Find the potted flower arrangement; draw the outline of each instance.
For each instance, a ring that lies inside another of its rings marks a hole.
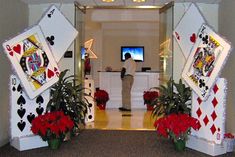
[[[196,119],[187,114],[180,113],[178,114],[174,113],[160,118],[155,121],[154,125],[159,135],[172,140],[174,142],[176,150],[180,150],[180,151],[185,149],[185,144],[188,136],[190,132],[190,128],[194,128],[192,129],[197,130],[200,128],[200,122]]]
[[[60,144],[63,140],[65,136],[68,132],[71,132],[74,126],[74,122],[70,119],[70,117],[66,115],[61,111],[55,111],[53,112],[48,112],[43,115],[39,115],[39,116],[33,119],[31,129],[34,134],[41,136],[41,137],[43,140],[48,142],[49,147],[53,149],[57,149],[60,145]]]
[[[159,96],[159,93],[156,91],[144,91],[143,97],[144,101],[144,104],[146,104],[148,112],[149,111],[150,111],[154,109],[154,106],[157,105],[152,102]]]
[[[94,95],[94,97],[96,101],[97,105],[99,108],[99,109],[104,110],[105,110],[106,106],[106,102],[109,100],[109,96],[107,92],[104,90],[97,90]]]

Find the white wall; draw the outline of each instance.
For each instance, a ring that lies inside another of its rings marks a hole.
[[[228,132],[235,133],[235,121],[234,123],[235,115],[235,73],[234,69],[235,57],[235,53],[234,55],[235,49],[234,50],[235,44],[235,11],[234,7],[235,5],[235,1],[233,0],[224,0],[220,3],[219,10],[219,33],[225,37],[229,42],[230,40],[232,47],[233,45],[233,50],[230,54],[229,58],[222,71],[222,77],[226,78],[228,81],[227,97],[226,116],[226,131]]]
[[[159,17],[158,10],[131,10],[123,9],[111,10],[109,9],[105,10],[88,10],[86,14],[85,37],[86,40],[93,38],[94,41],[92,49],[97,55],[99,59],[91,59],[92,69],[92,76],[95,81],[95,87],[99,87],[99,75],[96,70],[104,71],[106,66],[111,66],[113,70],[121,70],[122,64],[121,60],[120,53],[121,46],[145,46],[145,62],[137,62],[137,70],[141,70],[142,67],[150,66],[152,70],[157,71],[159,70],[159,59],[158,55],[159,45],[159,23],[158,25]]]
[[[213,27],[213,28],[216,32],[218,29],[218,4],[209,4],[197,3],[197,5],[208,24]],[[183,54],[176,40],[174,38],[174,45],[173,52],[174,58],[173,69],[173,76],[174,80],[178,80],[181,78],[181,74],[183,70],[184,64],[185,66],[186,59],[183,55]],[[175,28],[187,9],[190,3],[175,3],[174,10],[174,28]]]
[[[28,25],[28,6],[22,2],[18,0],[1,0],[0,3],[0,43],[2,43],[6,40],[11,38],[15,36],[19,33],[23,31]],[[14,72],[11,68],[11,64],[8,59],[6,55],[3,52],[2,46],[0,46],[0,101],[0,109],[1,107],[0,114],[0,146],[6,144],[9,140],[9,107],[10,102],[8,101],[10,100],[9,95],[10,94],[9,90],[9,76]]]
[[[37,4],[35,5],[29,5],[29,26],[31,26],[37,24],[38,22],[42,17],[44,13],[52,4]],[[75,17],[75,9],[74,4],[65,4],[59,5],[61,4],[55,4],[57,7],[61,9],[61,11],[68,20],[74,25]],[[62,58],[59,63],[59,66],[61,71],[65,69],[70,69],[70,74],[74,74],[74,45],[73,43],[68,50],[69,50],[73,51],[73,58]]]

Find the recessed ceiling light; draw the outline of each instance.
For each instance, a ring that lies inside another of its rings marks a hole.
[[[133,2],[145,2],[145,0],[133,0]]]
[[[114,0],[101,0],[104,2],[114,2]]]

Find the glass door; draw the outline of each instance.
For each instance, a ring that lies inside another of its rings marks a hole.
[[[173,46],[173,37],[172,32],[173,34],[173,30],[174,22],[173,24],[174,18],[173,20],[174,6],[174,2],[171,2],[166,5],[162,7],[159,11],[160,15],[160,30],[159,34],[160,48],[159,52],[160,62],[160,72],[161,70],[160,79],[159,77],[160,84],[164,84],[172,77],[173,79],[173,56],[172,52]]]
[[[82,83],[83,77],[84,76],[83,71],[83,65],[82,52],[84,48],[85,32],[85,13],[86,9],[85,7],[80,5],[79,3],[75,2],[75,26],[79,33],[78,32],[78,37],[76,38],[75,45],[75,56],[74,73],[77,77],[78,75],[79,80],[77,82],[78,84]]]

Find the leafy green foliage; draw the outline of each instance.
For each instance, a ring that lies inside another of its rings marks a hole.
[[[160,94],[158,98],[155,99],[152,103],[157,105],[154,109],[152,113],[153,116],[161,117],[165,115],[168,115],[174,113],[183,113],[190,114],[191,108],[191,89],[184,84],[183,84],[181,79],[180,78],[179,83],[175,83],[173,79],[171,78],[167,83],[164,87],[164,85],[160,85],[159,87],[155,87],[153,88],[159,90]]]
[[[59,80],[56,84],[52,86],[50,99],[47,105],[47,111],[63,111],[65,115],[69,115],[72,120],[73,120],[75,125],[74,128],[73,132],[75,133],[79,131],[85,124],[85,116],[87,112],[88,101],[84,98],[85,92],[84,94],[84,89],[81,84],[77,85],[75,84],[76,78],[74,75],[66,76],[68,77],[65,76],[68,71],[68,70],[69,69],[65,70],[60,73]]]

